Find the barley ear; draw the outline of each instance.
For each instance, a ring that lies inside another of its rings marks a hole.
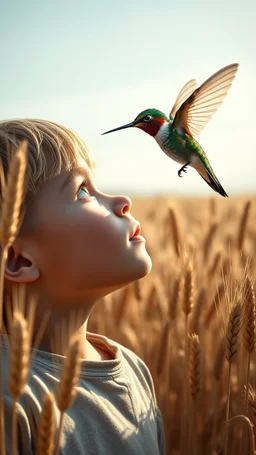
[[[14,151],[11,156],[10,166],[8,175],[7,184],[4,192],[0,232],[1,243],[7,246],[11,245],[14,241],[17,235],[20,225],[21,218],[20,214],[24,196],[25,180],[27,156],[27,142],[23,141],[17,151]]]
[[[198,335],[194,334],[192,334],[190,338],[190,366],[189,370],[190,386],[191,397],[195,400],[199,393],[200,389],[200,380],[201,376],[200,367],[200,346],[199,339]]]
[[[237,244],[238,249],[240,252],[243,248],[246,232],[247,225],[249,216],[249,213],[251,205],[251,201],[250,200],[246,202],[241,218],[239,227],[238,231]]]
[[[55,420],[54,419],[54,398],[51,392],[47,393],[44,398],[40,419],[39,430],[37,445],[36,455],[52,455],[54,447]]]
[[[22,314],[16,312],[14,315],[12,324],[11,329],[11,334],[10,338],[11,342],[10,363],[8,383],[10,393],[13,400],[16,401],[23,392],[27,379],[29,368],[29,354],[30,350],[29,345],[29,337],[28,326],[27,322]]]
[[[170,320],[174,320],[176,319],[178,304],[182,290],[182,284],[183,286],[182,278],[176,278],[174,282],[172,289],[172,293],[171,291],[169,296],[168,294],[168,316]]]
[[[205,238],[203,246],[204,257],[204,261],[207,261],[209,256],[210,251],[212,246],[213,240],[218,227],[218,222],[215,220],[213,220],[208,232]]]
[[[72,403],[75,398],[76,392],[75,387],[77,384],[79,379],[80,361],[80,339],[78,336],[74,336],[71,340],[68,348],[68,352],[63,367],[61,379],[58,390],[57,399],[57,405],[60,411],[64,411],[70,407]]]
[[[180,257],[181,253],[181,239],[180,232],[178,224],[177,217],[176,213],[173,207],[169,207],[169,216],[171,228],[171,231],[173,246],[176,253],[177,257]]]
[[[227,401],[226,406],[226,421],[225,419],[226,426],[225,430],[224,453],[226,455],[228,455],[228,428],[230,405],[231,383],[231,366],[234,360],[237,355],[238,349],[238,339],[241,323],[241,306],[239,302],[232,305],[229,311],[227,327],[226,328],[226,358],[229,362],[228,381]]]
[[[186,267],[184,279],[183,296],[183,306],[182,308],[184,313],[187,315],[190,313],[194,305],[194,283],[195,279],[193,266],[189,263]]]
[[[239,301],[231,307],[228,318],[228,322],[226,330],[226,358],[230,363],[234,361],[238,351],[238,338],[241,325],[241,305]]]
[[[12,423],[12,453],[13,455],[17,453],[17,401],[19,397],[23,392],[27,379],[29,368],[29,335],[27,322],[21,313],[15,312],[14,315],[11,330],[11,341],[10,364],[8,382],[8,387],[13,400]]]
[[[201,375],[200,344],[198,335],[192,334],[190,337],[190,346],[189,369],[189,380],[191,400],[190,412],[191,416],[189,420],[188,442],[187,453],[198,453],[197,450],[196,426],[196,408],[195,410],[196,402],[196,398],[198,397],[200,389]],[[192,428],[194,428],[194,434],[192,434]],[[192,452],[190,451],[192,447]]]
[[[71,405],[75,398],[76,392],[75,387],[77,384],[79,379],[80,365],[80,336],[75,335],[71,337],[68,348],[67,356],[64,362],[62,372],[61,379],[58,387],[56,403],[60,412],[60,419],[57,437],[56,449],[56,453],[59,454],[60,441],[63,423],[64,413]]]
[[[244,297],[242,309],[243,316],[242,325],[242,333],[244,346],[247,351],[246,383],[245,408],[246,413],[248,416],[248,405],[249,383],[250,373],[251,359],[251,355],[255,348],[255,296],[252,283],[248,275],[245,280],[245,284]]]
[[[242,332],[244,345],[248,352],[252,352],[255,347],[255,296],[252,283],[249,277],[247,276],[245,284],[245,294],[243,304],[243,317]]]

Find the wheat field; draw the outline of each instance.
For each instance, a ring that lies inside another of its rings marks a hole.
[[[253,454],[256,419],[256,405],[255,302],[254,293],[256,230],[254,225],[255,215],[255,196],[227,198],[214,197],[208,198],[179,198],[162,196],[149,198],[133,198],[132,214],[140,222],[153,263],[152,271],[147,277],[116,292],[99,302],[90,319],[88,330],[99,332],[121,343],[137,353],[146,363],[153,377],[159,407],[164,420],[167,455],[244,454]],[[227,420],[229,431],[225,431]]]
[[[89,320],[88,330],[105,335],[133,350],[145,361],[153,377],[158,405],[162,413],[165,429],[166,455],[255,455],[256,397],[255,310],[255,260],[256,230],[254,226],[255,212],[255,196],[244,197],[220,198],[180,198],[168,196],[133,199],[132,215],[141,222],[142,234],[147,238],[147,248],[153,260],[153,271],[145,278],[133,283],[106,297],[99,302]],[[7,342],[10,352],[10,366],[8,374],[8,387],[12,402],[12,455],[17,454],[18,448],[17,404],[29,378],[30,356],[36,300],[26,301],[24,285],[12,286],[12,311],[6,296],[4,315],[4,269],[8,248],[15,240],[21,223],[27,150],[24,141],[12,156],[7,182],[0,167],[2,193],[0,227],[1,254],[0,259],[0,361],[2,369],[2,338]],[[76,334],[75,318],[69,329],[74,335],[69,338],[66,328],[66,356],[57,390],[46,394],[43,400],[37,439],[37,455],[59,454],[64,412],[74,403],[79,375],[81,334]],[[2,375],[0,375],[0,454],[5,455],[5,430]],[[38,347],[47,321],[46,317],[33,343],[33,347]],[[56,428],[53,417],[55,405],[59,408],[60,418]]]

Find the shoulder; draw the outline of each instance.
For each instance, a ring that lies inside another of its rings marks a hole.
[[[128,375],[132,378],[137,380],[143,386],[149,390],[154,399],[155,404],[156,402],[155,393],[153,381],[150,371],[145,362],[136,354],[132,351],[126,347],[116,342],[111,340],[120,350],[124,361],[126,370]]]

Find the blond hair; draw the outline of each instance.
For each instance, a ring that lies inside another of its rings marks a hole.
[[[78,156],[81,156],[93,171],[95,163],[87,146],[83,140],[73,132],[64,126],[46,120],[32,119],[11,119],[13,120],[0,121],[0,158],[2,163],[5,176],[8,174],[9,158],[13,150],[17,149],[22,140],[26,140],[28,145],[27,188],[27,197],[33,197],[46,181],[54,178],[63,172],[71,170],[76,165]]]

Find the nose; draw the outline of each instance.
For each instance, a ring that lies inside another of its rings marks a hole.
[[[114,207],[114,212],[117,216],[121,217],[128,213],[130,213],[131,209],[132,203],[131,199],[127,196],[115,196]]]

